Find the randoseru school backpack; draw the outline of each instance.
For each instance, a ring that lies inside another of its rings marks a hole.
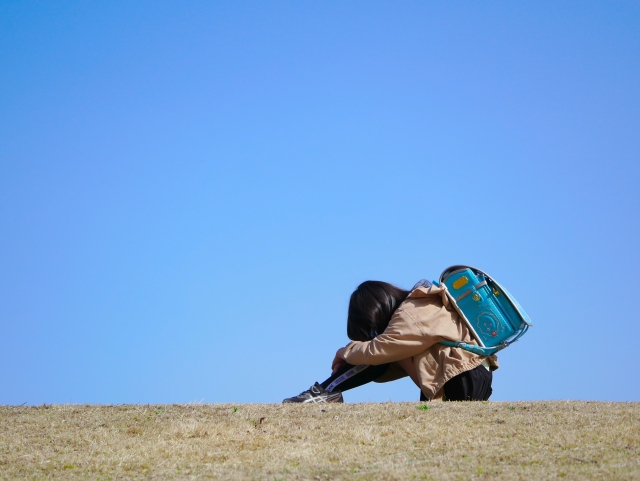
[[[443,287],[452,304],[468,327],[479,346],[457,341],[441,341],[442,344],[452,347],[458,347],[483,356],[491,355],[509,346],[527,332],[528,328],[532,326],[530,319],[522,308],[509,292],[486,273],[474,267],[461,265],[448,267],[441,275],[439,281],[434,281],[435,285]]]

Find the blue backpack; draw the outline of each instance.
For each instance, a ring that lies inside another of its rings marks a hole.
[[[452,347],[458,347],[483,356],[491,355],[507,347],[524,335],[532,324],[526,313],[510,293],[486,273],[476,268],[462,265],[448,267],[441,275],[439,281],[434,281],[434,284],[443,288],[452,304],[468,327],[479,345],[475,345],[457,341],[441,341],[441,344]]]

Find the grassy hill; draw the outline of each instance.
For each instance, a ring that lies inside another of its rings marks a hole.
[[[402,403],[323,405],[194,404],[186,405],[47,405],[35,407],[0,407],[0,478],[128,479],[255,479],[259,480],[336,479],[354,480],[495,479],[640,479],[640,403],[562,402],[474,403]]]

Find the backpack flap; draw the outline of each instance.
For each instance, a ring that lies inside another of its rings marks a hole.
[[[443,341],[442,344],[461,348],[484,356],[492,354],[508,346],[522,336],[531,325],[530,320],[522,308],[508,292],[487,274],[480,270],[469,266],[452,266],[442,273],[439,284],[444,287],[447,295],[480,346],[454,341]]]

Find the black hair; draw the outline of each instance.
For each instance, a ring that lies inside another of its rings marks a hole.
[[[386,282],[376,281],[365,281],[359,285],[350,298],[347,323],[347,336],[354,341],[367,341],[374,338],[385,330],[394,312],[407,297],[409,292]]]

